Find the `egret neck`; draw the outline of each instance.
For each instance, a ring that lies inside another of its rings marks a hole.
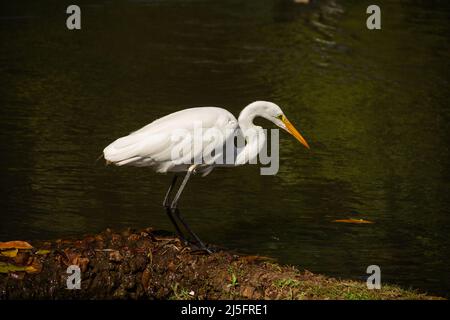
[[[245,139],[245,146],[238,152],[235,165],[242,165],[246,163],[256,164],[258,155],[264,146],[266,141],[266,137],[263,128],[254,124],[253,122],[255,117],[260,116],[266,118],[264,111],[264,103],[259,101],[250,104],[241,111],[238,120],[239,126]]]

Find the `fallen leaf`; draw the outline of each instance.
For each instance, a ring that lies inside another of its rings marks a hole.
[[[22,266],[17,266],[13,264],[2,262],[0,262],[0,273],[6,273],[20,271],[26,271],[26,268],[28,267]]]
[[[333,222],[344,223],[364,224],[370,224],[374,223],[374,222],[366,220],[360,219],[341,219],[339,220],[333,220]]]
[[[26,271],[29,273],[39,273],[42,271],[43,267],[42,263],[40,262],[39,258],[35,257],[33,257],[28,266],[28,268]]]
[[[0,242],[0,250],[11,249],[30,249],[34,248],[27,242],[23,241],[10,241],[6,242]]]
[[[17,253],[18,253],[18,249],[12,249],[10,250],[5,250],[0,252],[0,253],[2,256],[11,257],[11,258],[16,257]]]
[[[41,255],[46,255],[50,253],[50,250],[46,250],[43,249],[39,250],[34,254]]]
[[[29,273],[37,273],[41,271],[33,266],[27,266],[25,269],[26,272]]]

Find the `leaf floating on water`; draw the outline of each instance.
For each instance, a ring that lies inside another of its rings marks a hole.
[[[46,250],[40,249],[42,250],[38,250],[35,254],[40,255],[46,255],[50,253],[50,250]]]
[[[333,220],[333,222],[344,223],[364,224],[373,224],[374,222],[362,219],[340,219],[336,220]]]
[[[0,252],[1,255],[4,256],[12,258],[17,256],[18,250],[19,249],[12,249],[10,250],[5,250]]]
[[[0,242],[0,250],[11,249],[32,249],[33,247],[28,242],[22,241],[10,241],[6,242]]]

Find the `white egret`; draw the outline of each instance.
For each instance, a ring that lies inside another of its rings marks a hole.
[[[185,229],[203,250],[210,252],[196,234],[191,230],[182,217],[178,208],[178,202],[181,194],[192,173],[201,173],[205,176],[218,166],[225,166],[232,167],[247,163],[258,155],[265,143],[265,137],[263,129],[253,123],[255,117],[265,118],[292,135],[308,149],[308,143],[289,121],[284,114],[279,106],[271,102],[257,101],[250,104],[243,109],[237,119],[228,111],[222,108],[214,107],[201,107],[185,109],[168,115],[158,119],[138,130],[113,142],[104,149],[103,154],[106,161],[115,165],[150,166],[160,173],[175,172],[174,177],[165,197],[163,204],[169,217],[181,239],[186,242],[186,238],[177,222],[181,222]],[[204,160],[205,149],[203,145],[195,150],[196,139],[210,141],[209,147],[215,150],[214,155],[208,160]],[[225,144],[232,139],[232,160],[227,159],[225,164],[216,160],[225,155]],[[177,177],[177,172],[187,172],[173,199],[169,201],[171,192],[176,183]],[[173,139],[182,132],[184,136],[195,135],[194,131],[199,125],[202,129],[200,137],[189,139]],[[205,137],[212,128],[224,138],[211,141],[211,137]],[[245,145],[241,147],[234,145],[234,139],[237,134],[245,139]],[[179,154],[174,150],[194,150],[192,153]],[[200,157],[200,161],[194,161]]]

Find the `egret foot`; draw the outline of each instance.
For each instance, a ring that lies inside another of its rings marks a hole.
[[[214,250],[207,247],[203,242],[199,243],[197,242],[193,242],[189,241],[188,244],[194,253],[195,252],[204,252],[207,254],[211,254],[215,251]]]
[[[201,240],[191,229],[182,216],[178,208],[177,207],[171,209],[173,215],[174,214],[184,227],[186,230],[192,237],[195,241],[193,242],[202,250],[203,250],[209,254],[213,253],[212,252]]]

